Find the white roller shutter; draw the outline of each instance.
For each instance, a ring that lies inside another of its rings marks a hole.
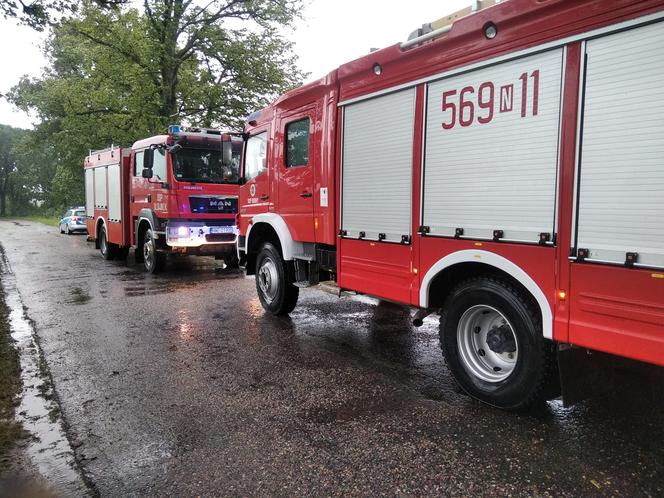
[[[346,106],[344,112],[342,175],[342,227],[347,237],[358,238],[363,231],[365,239],[378,240],[380,234],[384,234],[386,241],[401,242],[403,236],[411,235],[411,209],[413,146],[415,101],[415,89],[408,89]]]
[[[583,132],[580,156],[577,247],[588,250],[590,259],[620,263],[625,262],[627,252],[638,252],[638,263],[650,266],[664,266],[664,98],[661,93],[664,82],[664,23],[659,23],[588,41],[586,46],[587,58],[583,112]]]
[[[85,169],[85,182],[86,214],[87,216],[92,217],[94,216],[94,174],[93,169]]]
[[[95,207],[103,209],[107,208],[106,175],[107,171],[106,167],[95,167],[94,170],[94,180],[95,202]]]
[[[109,165],[107,170],[108,180],[108,197],[109,212],[108,216],[110,221],[119,222],[121,221],[121,185],[120,164],[115,164],[113,165]]]
[[[563,57],[563,49],[551,51],[473,71],[428,84],[424,170],[423,225],[427,226],[431,235],[454,236],[457,228],[463,229],[463,236],[475,238],[493,238],[495,230],[502,231],[502,239],[537,243],[542,233],[554,234]]]

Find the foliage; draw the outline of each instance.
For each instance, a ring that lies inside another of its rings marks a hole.
[[[22,150],[25,155],[41,155],[48,166],[50,185],[40,184],[38,191],[49,207],[81,203],[83,199],[82,161],[88,150],[106,147],[112,143],[126,146],[141,138],[164,132],[168,124],[181,122],[197,126],[241,129],[245,117],[252,111],[264,106],[281,93],[300,83],[304,75],[297,69],[291,43],[280,32],[298,16],[302,0],[209,0],[205,2],[190,0],[144,0],[140,10],[129,6],[107,10],[90,1],[82,2],[77,14],[55,26],[44,48],[50,63],[40,78],[22,78],[7,98],[21,109],[33,111],[41,121],[30,138],[32,151]],[[31,174],[41,177],[42,172],[33,170]]]
[[[19,188],[16,183],[16,178],[18,169],[16,156],[14,147],[26,132],[23,130],[4,125],[0,125],[0,216],[6,215],[7,211],[7,199]]]
[[[51,17],[55,13],[65,14],[76,11],[77,3],[67,0],[0,0],[0,16],[7,18],[12,18],[17,19],[20,23],[25,24],[41,32],[51,21]],[[102,7],[114,7],[125,3],[129,0],[97,0],[96,3]]]

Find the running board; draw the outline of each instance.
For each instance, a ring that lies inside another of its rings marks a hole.
[[[342,289],[333,281],[325,281],[319,283],[317,287],[321,291],[337,296],[335,297],[350,296],[358,294],[355,292]]]

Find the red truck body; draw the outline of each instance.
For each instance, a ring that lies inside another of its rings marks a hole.
[[[183,132],[179,131],[166,135],[160,135],[137,141],[130,149],[113,147],[102,151],[92,152],[85,160],[87,231],[105,257],[126,256],[128,248],[133,246],[144,250],[146,232],[150,231],[157,257],[162,257],[169,252],[217,256],[225,259],[227,264],[236,261],[238,175],[240,143],[235,141],[235,170],[229,167],[224,177],[216,176],[215,168],[220,169],[221,134],[207,131]],[[153,175],[148,178],[143,176],[143,162],[146,154],[153,154]],[[144,255],[139,250],[138,260]]]
[[[664,77],[664,3],[660,0],[550,0],[509,0],[454,22],[451,28],[402,44],[396,44],[339,67],[324,78],[287,93],[248,119],[243,164],[245,181],[240,190],[240,255],[246,259],[248,274],[256,273],[260,300],[271,313],[289,312],[297,298],[297,287],[328,277],[345,289],[420,308],[419,317],[433,310],[442,310],[441,338],[449,365],[464,388],[479,399],[508,409],[529,403],[534,395],[526,390],[516,397],[508,391],[529,374],[545,369],[523,342],[545,348],[546,359],[576,346],[664,366],[664,101],[659,90]],[[518,322],[517,309],[530,316],[530,326],[512,324],[517,344],[510,340],[504,323]],[[275,247],[283,265],[269,266],[274,257],[265,244]],[[497,319],[484,332],[483,314]],[[463,331],[472,322],[480,340]],[[514,296],[528,305],[505,304]]]

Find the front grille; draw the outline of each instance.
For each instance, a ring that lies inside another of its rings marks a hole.
[[[217,234],[206,234],[205,238],[207,242],[217,242],[215,243],[224,242],[235,242],[236,235],[232,233],[219,233]]]
[[[237,209],[238,201],[237,197],[209,196],[190,196],[189,199],[192,213],[225,213],[232,214],[237,213]]]

